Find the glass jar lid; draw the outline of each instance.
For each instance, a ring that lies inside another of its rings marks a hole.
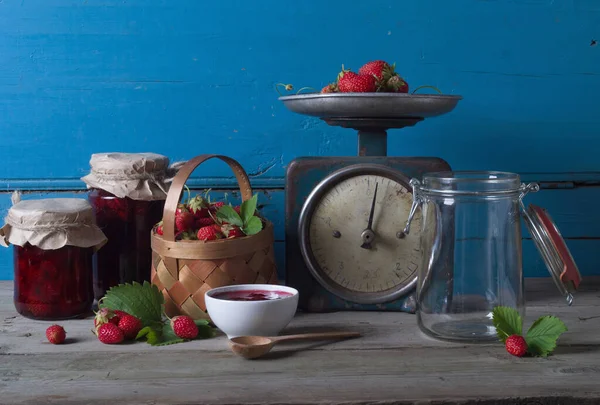
[[[96,153],[91,156],[90,163],[90,173],[82,178],[89,188],[103,189],[119,198],[127,197],[136,200],[162,200],[166,199],[171,172],[169,165],[169,159],[165,156],[153,153]]]
[[[45,250],[57,249],[65,246],[90,247],[100,248],[108,240],[95,222],[92,207],[85,199],[73,198],[57,198],[20,201],[20,196],[9,210],[5,220],[5,224],[0,230],[0,244],[7,246],[11,244],[23,246],[27,243]]]
[[[573,295],[581,281],[581,276],[578,268],[563,238],[556,225],[546,210],[536,205],[530,204],[527,208],[523,207],[523,211],[525,222],[534,242],[544,261],[556,285],[567,301],[568,305],[572,305]]]

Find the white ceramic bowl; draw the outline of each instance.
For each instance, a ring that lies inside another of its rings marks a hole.
[[[230,338],[241,336],[277,336],[282,329],[286,327],[293,318],[296,312],[298,303],[298,291],[291,287],[267,284],[242,284],[215,288],[205,292],[205,301],[208,314],[214,324]],[[249,301],[238,301],[215,297],[223,293],[239,292],[241,291],[279,291],[292,294],[286,297],[269,300]]]

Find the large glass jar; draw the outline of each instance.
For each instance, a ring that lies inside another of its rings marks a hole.
[[[72,318],[88,314],[93,305],[92,275],[92,257],[95,251],[105,243],[106,237],[95,224],[91,207],[85,199],[43,199],[17,202],[9,211],[6,220],[6,224],[1,231],[3,237],[1,241],[4,246],[14,244],[14,304],[18,313],[29,318],[43,320],[55,320]]]
[[[119,198],[101,189],[92,189],[89,194],[89,200],[94,209],[96,221],[108,239],[108,243],[94,257],[94,294],[96,299],[100,299],[110,287],[123,283],[150,281],[151,258],[150,233],[154,225],[161,220],[164,206],[164,200],[147,201],[139,200],[133,200],[127,197]]]
[[[93,264],[94,272],[94,295],[96,300],[101,299],[109,288],[124,283],[150,281],[151,257],[150,233],[154,225],[161,220],[167,190],[167,173],[169,161],[167,157],[151,153],[105,153],[92,155],[90,162],[91,173],[82,178],[90,190],[88,197],[94,211],[96,222],[109,239],[105,247],[94,256]]]
[[[563,240],[545,210],[532,205],[525,209],[521,199],[530,191],[539,191],[537,184],[523,185],[518,174],[498,172],[445,172],[426,174],[421,181],[412,179],[414,204],[405,232],[409,231],[410,221],[417,207],[421,204],[422,214],[421,245],[423,264],[420,268],[417,281],[417,320],[421,329],[428,335],[445,340],[476,342],[498,340],[491,313],[497,305],[515,308],[524,316],[525,308],[522,250],[521,216],[523,216],[531,234],[560,290],[570,305],[573,292],[579,284],[580,278],[579,272]]]

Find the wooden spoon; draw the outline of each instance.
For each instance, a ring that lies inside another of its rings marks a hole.
[[[313,333],[290,335],[270,337],[254,336],[241,336],[230,339],[229,344],[233,352],[247,359],[253,359],[262,356],[270,351],[275,344],[283,341],[308,340],[335,339],[347,338],[360,336],[359,332],[326,332],[322,333]]]

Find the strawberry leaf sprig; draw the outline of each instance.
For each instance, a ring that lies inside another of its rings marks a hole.
[[[139,319],[143,326],[136,336],[136,340],[144,340],[152,346],[161,346],[185,342],[186,340],[176,336],[169,321],[164,314],[164,298],[157,286],[146,281],[142,284],[136,282],[120,284],[109,289],[99,303],[99,308],[106,308],[125,312]],[[194,322],[198,328],[198,335],[195,339],[203,339],[213,337],[215,332],[207,320],[195,320]]]
[[[239,227],[245,235],[255,235],[263,229],[263,225],[262,221],[256,214],[258,195],[254,194],[252,198],[243,202],[240,207],[240,213],[238,214],[234,208],[229,205],[224,205],[217,210],[216,217],[218,221]]]
[[[533,356],[546,357],[553,352],[556,347],[556,343],[561,334],[568,330],[566,326],[558,317],[547,315],[539,318],[532,324],[524,337],[527,348],[527,353]],[[503,306],[499,306],[493,309],[493,322],[498,336],[501,341],[506,344],[507,340],[513,336],[522,336],[523,326],[523,320],[518,311],[513,308]]]

